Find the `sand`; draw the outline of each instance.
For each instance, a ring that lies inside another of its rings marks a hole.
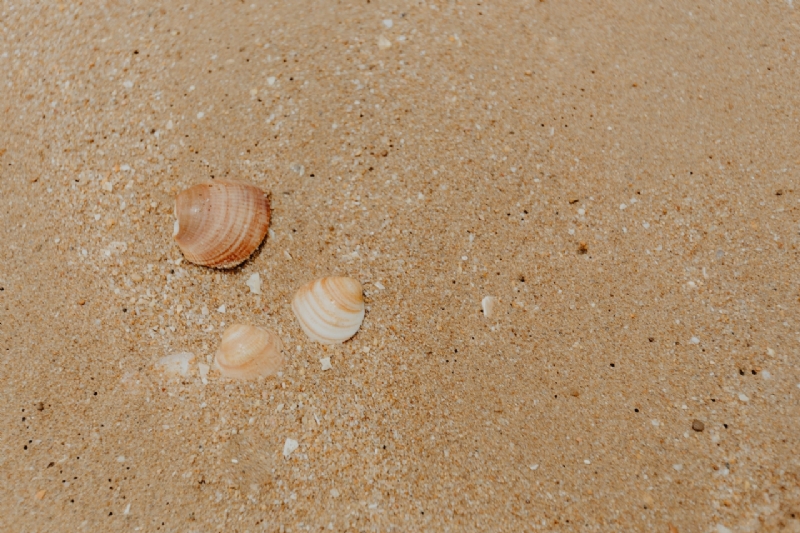
[[[711,532],[800,531],[800,141],[800,6],[790,1],[740,2],[535,1],[513,2],[247,2],[7,2],[0,6],[0,414],[0,529],[7,531],[610,531]],[[172,238],[174,196],[189,185],[222,178],[248,181],[271,193],[272,230],[261,248],[242,266],[223,272],[187,263]],[[306,339],[288,304],[299,285],[323,275],[350,275],[363,283],[367,312],[361,331],[344,345],[327,348]],[[224,328],[234,322],[264,326],[280,334],[288,361],[281,375],[248,383],[200,373],[212,360]],[[194,354],[187,377],[165,375],[155,364],[161,357],[185,352]],[[251,293],[246,281],[258,272],[261,295]],[[482,311],[485,297],[497,299],[489,318]]]

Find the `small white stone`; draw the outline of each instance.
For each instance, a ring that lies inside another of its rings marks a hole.
[[[770,372],[765,370],[765,371],[762,372],[762,378],[765,379],[769,379],[771,378],[771,374]]]
[[[388,29],[391,29],[393,26],[393,20],[391,19],[384,19],[382,22],[383,26]]]
[[[333,488],[330,491],[330,493],[331,497],[336,498],[338,498],[340,495],[339,491],[337,489]]]
[[[204,316],[208,316],[209,314],[209,310],[207,306],[203,306],[201,309],[201,314]]]
[[[330,357],[326,357],[324,358],[318,359],[321,364],[321,369],[324,371],[332,369]]]
[[[375,281],[374,286],[380,290],[385,290],[385,286],[381,283],[380,282],[376,282]]]
[[[693,337],[690,339],[690,343],[695,345],[700,343],[700,339],[697,337]]]
[[[259,273],[252,273],[246,282],[246,284],[249,288],[251,293],[258,295],[262,294],[261,289],[261,279]]]
[[[583,216],[585,215],[585,209],[581,209],[583,208],[579,209],[578,210],[578,215]]]
[[[123,456],[118,456],[116,460],[121,463],[125,462],[125,457]]]
[[[205,114],[205,113],[201,111],[202,112],[198,112],[196,116],[197,116],[197,119],[201,119],[204,118]]]
[[[482,310],[485,317],[491,319],[495,314],[496,308],[498,304],[497,298],[492,296],[485,296],[482,301]]]
[[[165,356],[156,361],[155,366],[161,371],[169,375],[174,375],[187,376],[189,372],[189,365],[195,358],[194,354],[189,352],[180,352],[182,353],[173,354]]]
[[[294,451],[298,449],[299,445],[298,441],[290,438],[287,438],[284,445],[283,449],[283,453],[284,457],[288,458]]]
[[[269,76],[271,77],[267,77],[267,83],[269,86],[273,86],[275,84],[276,80],[277,79],[273,76]]]
[[[217,309],[218,314],[219,313],[226,313],[226,305],[224,304]]]
[[[209,365],[203,363],[199,363],[198,366],[199,375],[201,379],[201,381],[204,385],[208,384],[207,376],[208,376],[210,369]]]
[[[717,532],[718,533],[732,533],[734,532],[730,529],[721,524],[717,524],[716,528]]]
[[[620,204],[619,208],[621,209],[619,210],[625,210],[627,207],[627,205],[623,203],[624,204]]]
[[[767,353],[769,356],[773,356],[775,355],[775,351],[771,348],[767,348]]]
[[[591,461],[588,459],[583,460],[584,464],[589,465],[591,464]]]
[[[529,465],[529,469],[533,471],[537,470],[539,467],[539,465],[537,464],[531,464],[533,465]]]
[[[131,505],[132,504],[128,503],[124,511],[123,512],[124,515],[126,515],[130,514],[130,511]]]
[[[648,222],[643,222],[642,225],[644,228],[645,229],[649,229],[650,225]]]
[[[166,129],[168,130],[172,130],[174,126],[174,124],[172,120],[168,120],[166,124]]]
[[[381,35],[378,39],[378,45],[379,49],[384,50],[385,50],[391,47],[392,45],[391,41],[388,40],[385,36]]]
[[[127,89],[131,89],[133,86],[133,82],[129,80],[125,80],[127,81],[123,82],[123,86]]]
[[[681,471],[683,469],[683,465],[681,464],[676,464],[672,465],[673,469],[677,471]]]
[[[738,396],[739,400],[743,402],[747,402],[749,401],[749,397],[742,393],[739,393]]]
[[[660,423],[658,420],[654,419],[652,421],[651,419],[651,424],[656,427],[657,427],[661,424]]]

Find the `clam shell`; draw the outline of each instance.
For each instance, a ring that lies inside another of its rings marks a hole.
[[[365,310],[361,285],[357,280],[347,277],[325,277],[305,284],[297,291],[292,301],[292,308],[303,330],[310,339],[323,344],[331,344],[342,343],[356,334],[363,321]]]
[[[174,238],[187,260],[196,264],[217,268],[230,268],[246,260],[259,247],[267,232],[270,219],[270,208],[268,195],[257,187],[243,183],[219,180],[193,186],[181,192],[176,198],[175,207],[176,220],[174,230]]]
[[[267,330],[248,325],[234,324],[227,328],[223,334],[221,344],[216,354],[215,361],[215,367],[224,376],[239,379],[252,379],[273,375],[279,371],[285,361],[282,352],[282,343],[277,334]]]

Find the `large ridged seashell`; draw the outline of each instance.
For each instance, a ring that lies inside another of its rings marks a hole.
[[[217,268],[230,268],[246,260],[259,247],[267,232],[270,219],[270,208],[268,195],[259,188],[249,184],[219,180],[193,186],[181,192],[176,198],[174,238],[187,260],[196,264]]]
[[[233,324],[224,331],[221,343],[215,358],[215,367],[223,376],[240,379],[252,379],[273,375],[279,371],[283,364],[282,343],[277,334],[267,330],[247,325]]]
[[[341,343],[355,335],[363,321],[365,310],[362,292],[362,286],[357,280],[347,277],[325,277],[305,284],[297,291],[292,301],[292,308],[303,330],[310,339],[325,344]]]

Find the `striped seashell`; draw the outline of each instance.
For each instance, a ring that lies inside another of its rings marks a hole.
[[[292,301],[292,308],[303,330],[310,339],[323,344],[331,344],[342,343],[356,334],[364,320],[365,310],[361,284],[357,280],[347,277],[325,277],[305,284],[297,291]]]

